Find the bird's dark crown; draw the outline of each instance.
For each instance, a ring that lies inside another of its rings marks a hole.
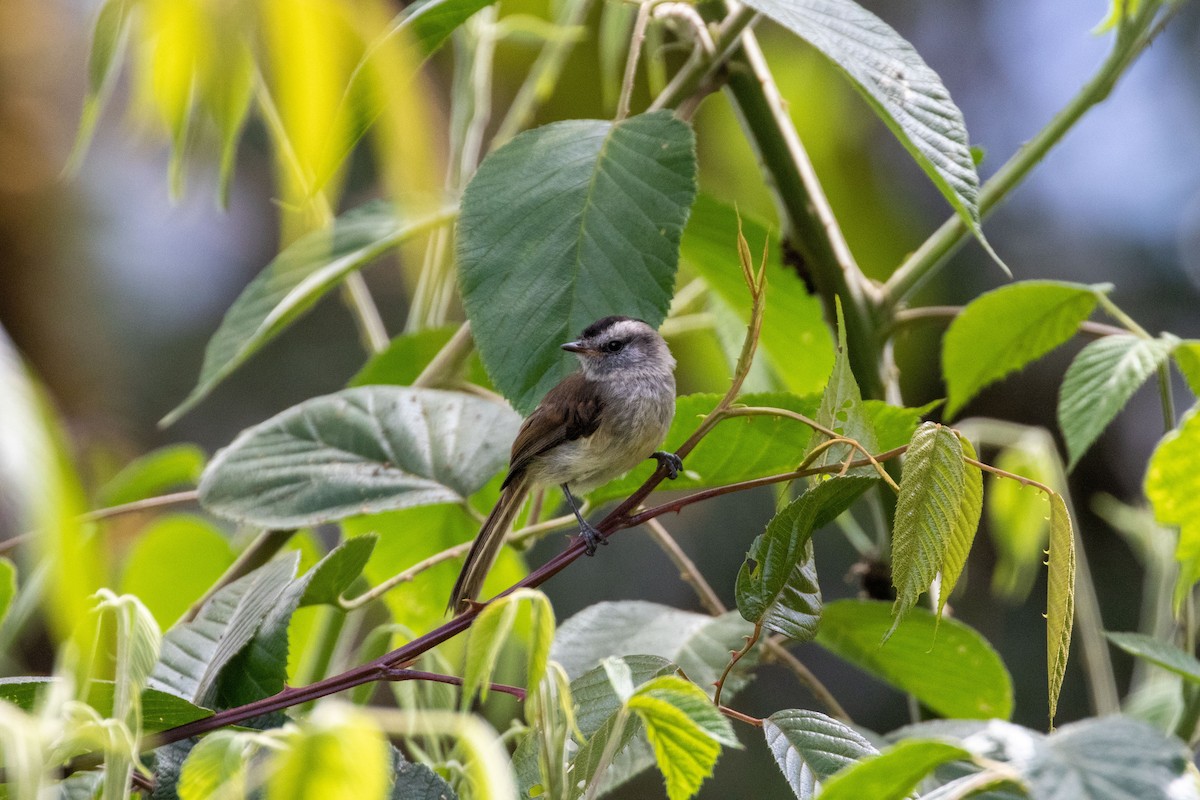
[[[589,339],[594,338],[613,325],[622,321],[632,320],[645,323],[643,320],[627,316],[619,315],[613,315],[599,319],[584,329],[581,335],[581,339]]]

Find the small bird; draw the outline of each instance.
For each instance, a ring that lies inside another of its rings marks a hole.
[[[527,494],[536,487],[559,485],[579,523],[579,532],[586,542],[588,555],[594,554],[597,544],[603,541],[598,531],[583,518],[571,491],[584,493],[625,473],[647,458],[655,458],[674,480],[683,464],[677,455],[655,450],[669,429],[675,410],[674,360],[664,340],[653,327],[641,320],[623,316],[607,316],[586,327],[578,340],[561,345],[562,349],[575,354],[582,366],[551,389],[521,427],[512,447],[509,468],[499,499],[473,543],[451,595],[447,609],[454,613],[474,601]]]

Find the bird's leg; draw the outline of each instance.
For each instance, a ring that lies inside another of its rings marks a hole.
[[[682,469],[682,460],[677,454],[664,451],[656,451],[650,456],[658,462],[659,466],[666,469],[667,477],[671,480],[675,480]]]
[[[607,544],[607,540],[602,537],[599,531],[584,519],[580,512],[577,503],[565,482],[561,488],[568,503],[579,523],[579,533],[586,545],[585,554],[591,556],[595,554],[598,544]]]

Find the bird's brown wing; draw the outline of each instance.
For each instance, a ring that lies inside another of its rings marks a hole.
[[[531,460],[564,442],[590,436],[599,426],[603,411],[603,402],[596,383],[585,378],[582,373],[576,371],[550,390],[536,409],[524,422],[512,446],[509,471],[504,483],[505,487],[527,467]]]

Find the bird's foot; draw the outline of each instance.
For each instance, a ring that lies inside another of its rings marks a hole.
[[[665,468],[667,476],[670,480],[675,480],[682,469],[683,461],[677,454],[663,451],[656,451],[650,456],[658,462],[660,467]]]
[[[585,554],[590,557],[596,553],[598,545],[607,545],[608,541],[601,534],[596,528],[589,523],[583,522],[580,527],[579,534],[585,543]]]

